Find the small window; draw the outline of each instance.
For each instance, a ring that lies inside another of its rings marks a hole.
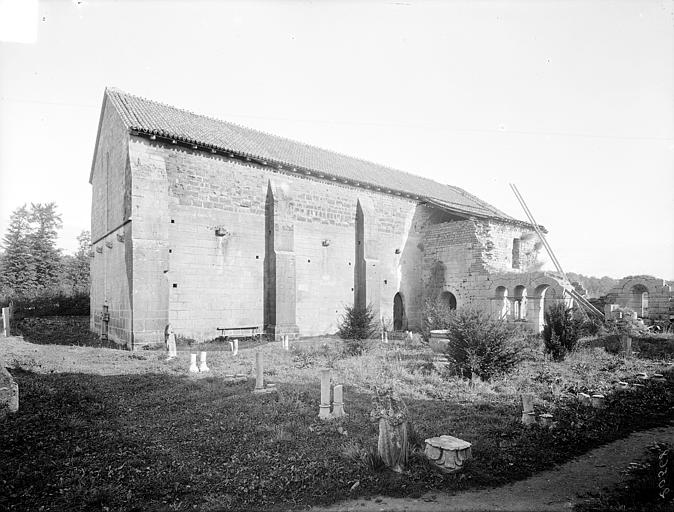
[[[521,242],[520,238],[513,238],[512,259],[512,268],[516,269],[520,269],[520,246]]]

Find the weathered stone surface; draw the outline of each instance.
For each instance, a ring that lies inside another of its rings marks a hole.
[[[3,362],[0,360],[0,418],[2,418],[9,413],[16,413],[19,408],[19,390],[18,385],[12,376],[5,367]]]
[[[472,456],[471,443],[449,435],[442,435],[442,436],[426,439],[425,456],[434,463],[437,468],[445,472],[451,473],[461,470],[466,460],[469,460]]]

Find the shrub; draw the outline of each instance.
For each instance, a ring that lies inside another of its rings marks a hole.
[[[559,302],[548,307],[544,313],[545,324],[543,331],[546,352],[552,355],[555,360],[559,361],[563,360],[568,352],[574,349],[580,336],[580,332],[578,319],[574,317],[572,308],[567,308],[564,303]]]
[[[515,332],[513,328],[500,319],[496,319],[481,309],[467,307],[458,309],[449,315],[447,328],[449,341],[445,353],[453,370],[458,373],[469,375],[473,372],[483,379],[488,379],[499,373],[506,373],[515,367],[521,358],[513,342]]]
[[[338,331],[339,336],[345,340],[345,348],[347,353],[351,355],[358,355],[362,353],[365,347],[364,340],[372,338],[378,330],[377,324],[371,304],[365,307],[357,306],[346,306],[344,314],[340,320]]]
[[[427,342],[430,337],[430,330],[436,330],[447,329],[449,318],[452,313],[452,311],[446,301],[442,301],[437,298],[435,300],[431,299],[425,299],[422,309],[423,326],[422,324],[422,336]]]

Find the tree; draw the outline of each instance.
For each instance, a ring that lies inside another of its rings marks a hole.
[[[32,250],[32,239],[31,214],[25,204],[13,211],[10,217],[10,223],[7,233],[3,239],[5,250],[2,256],[2,266],[3,270],[0,276],[0,285],[3,295],[10,297],[30,297],[35,295],[38,284],[35,259]]]
[[[86,294],[89,292],[90,278],[90,259],[89,255],[90,247],[90,232],[84,229],[77,238],[78,244],[78,248],[76,252],[73,256],[67,255],[62,258],[63,276],[63,283],[60,287],[71,294]]]
[[[562,302],[551,304],[545,311],[544,314],[545,323],[542,335],[544,340],[546,352],[550,353],[555,360],[559,361],[563,360],[568,352],[574,349],[580,336],[580,320],[574,317],[572,308],[569,308]]]
[[[32,202],[29,220],[34,225],[28,237],[35,267],[38,293],[51,292],[55,291],[59,281],[59,276],[61,269],[61,256],[60,251],[56,246],[58,231],[62,225],[61,217],[56,211],[56,204],[52,202],[44,204]]]

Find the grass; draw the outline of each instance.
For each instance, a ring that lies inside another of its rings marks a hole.
[[[168,363],[161,352],[136,353],[90,348],[45,347],[34,353],[31,344],[8,345],[7,362],[21,389],[20,412],[0,421],[0,482],[6,491],[0,494],[0,510],[49,510],[251,510],[296,509],[364,495],[416,496],[430,490],[454,490],[490,486],[524,478],[631,432],[666,424],[674,406],[674,375],[669,371],[665,382],[647,381],[646,387],[614,391],[614,380],[631,381],[639,371],[663,373],[666,367],[659,361],[622,358],[595,347],[579,350],[562,363],[548,362],[531,346],[531,357],[510,375],[474,385],[448,375],[433,363],[433,353],[422,343],[391,342],[388,346],[373,342],[361,357],[344,357],[338,339],[327,343],[295,344],[289,353],[272,343],[258,347],[265,356],[265,379],[277,384],[278,394],[252,395],[254,350],[242,349],[235,359],[228,351],[209,352],[210,374],[187,375],[188,352]],[[374,455],[378,428],[370,421],[371,385],[385,381],[393,383],[405,400],[415,431],[411,438],[416,449],[407,473],[396,474],[382,468]],[[473,459],[461,474],[446,476],[431,468],[421,453],[424,438],[450,433],[473,443]],[[345,384],[347,418],[324,423],[317,419],[320,397],[318,369],[332,367],[333,382]],[[557,428],[522,427],[517,396],[523,391],[536,393],[536,409],[554,414]],[[581,389],[607,393],[607,407],[603,412],[579,405],[573,396]],[[231,383],[224,376],[235,372],[250,376],[245,382]]]

